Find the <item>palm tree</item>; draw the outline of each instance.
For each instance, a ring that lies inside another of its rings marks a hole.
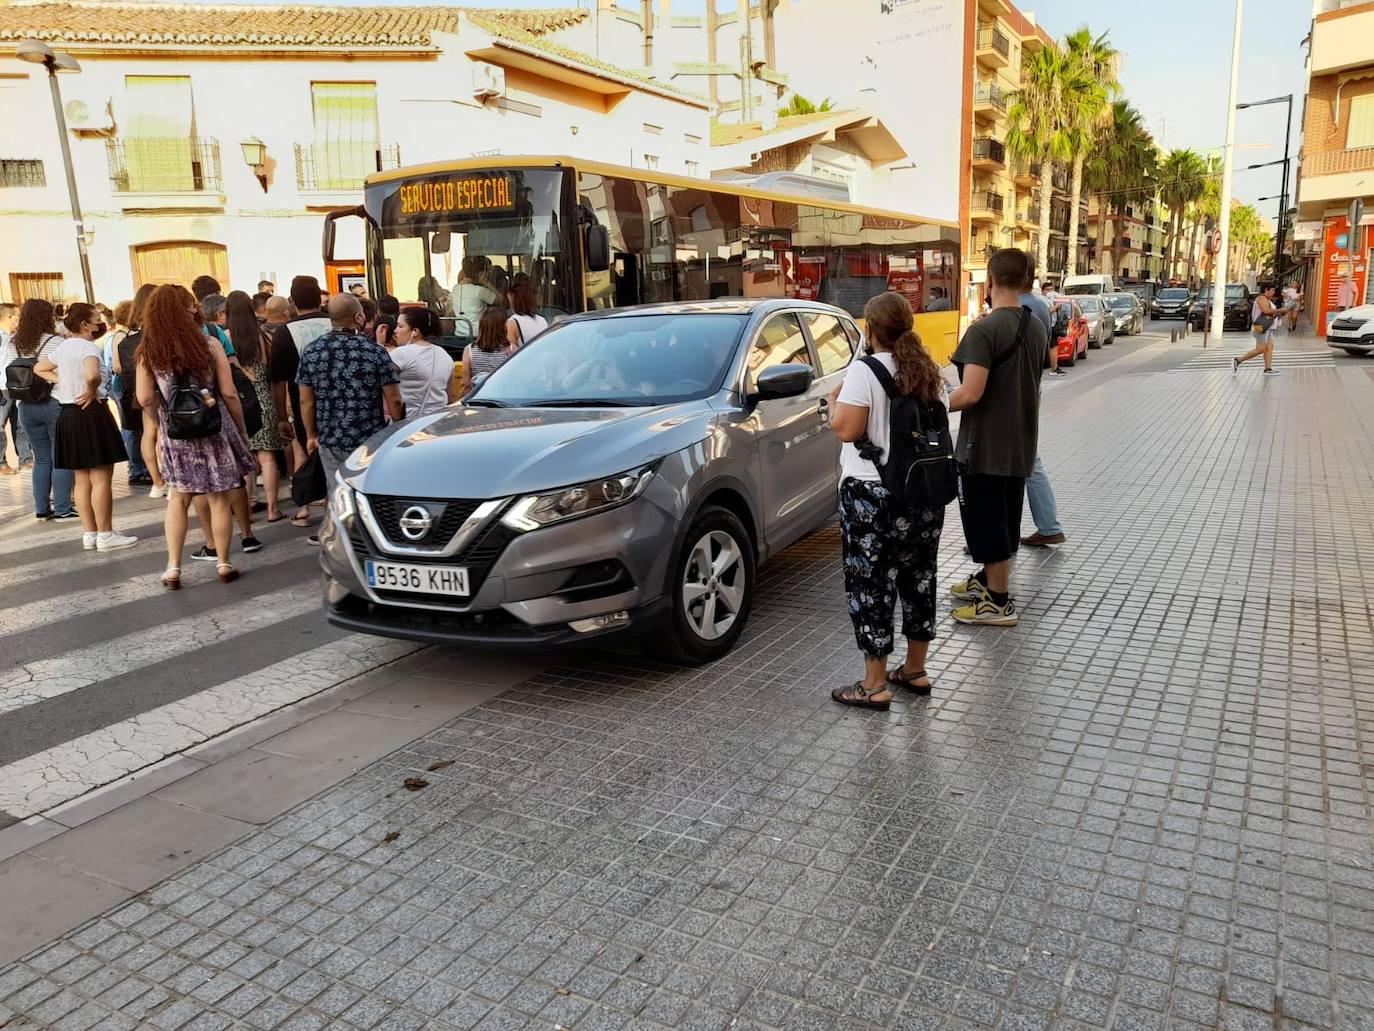
[[[1188,284],[1192,285],[1196,270],[1199,232],[1208,217],[1214,220],[1219,219],[1220,207],[1220,188],[1219,177],[1221,170],[1221,160],[1219,156],[1210,155],[1205,158],[1205,177],[1201,194],[1189,207],[1189,216],[1192,222],[1191,235],[1188,253]]]
[[[1120,268],[1124,246],[1112,215],[1129,202],[1143,199],[1153,192],[1156,173],[1156,146],[1138,111],[1124,100],[1116,100],[1110,106],[1111,120],[1101,127],[1095,136],[1091,157],[1085,162],[1084,175],[1089,190],[1099,193],[1101,252],[1106,255],[1107,240],[1111,240],[1111,267],[1102,270],[1114,276]]]
[[[784,117],[829,112],[833,106],[830,98],[826,98],[818,105],[801,94],[793,93],[789,98],[786,104],[778,110],[778,117]]]
[[[1161,199],[1171,208],[1171,231],[1166,247],[1165,278],[1173,278],[1176,272],[1177,248],[1185,208],[1201,196],[1206,173],[1206,166],[1201,157],[1190,149],[1173,149],[1160,165],[1159,179]]]
[[[1072,163],[1066,271],[1070,274],[1076,271],[1078,217],[1085,161],[1103,128],[1110,124],[1113,116],[1111,98],[1121,90],[1117,79],[1118,53],[1108,42],[1106,32],[1095,38],[1085,25],[1065,38],[1064,48],[1074,73],[1067,84],[1070,103],[1069,137]]]
[[[1048,269],[1048,247],[1051,222],[1053,163],[1069,161],[1073,155],[1071,132],[1073,104],[1071,100],[1076,72],[1067,55],[1057,47],[1046,46],[1023,58],[1021,87],[1012,93],[1008,114],[1009,128],[1006,137],[1006,148],[1012,156],[1041,163],[1040,188],[1041,195],[1037,267],[1043,276]]]

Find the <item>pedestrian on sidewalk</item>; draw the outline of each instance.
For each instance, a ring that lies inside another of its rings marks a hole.
[[[510,313],[507,323],[507,338],[512,350],[525,346],[548,328],[548,323],[544,316],[538,313],[534,282],[527,273],[517,273],[511,278],[506,295]]]
[[[830,428],[841,439],[840,506],[846,599],[865,667],[862,680],[832,691],[832,698],[843,705],[888,710],[896,686],[927,696],[933,687],[925,668],[929,645],[935,635],[937,557],[944,516],[944,505],[911,510],[885,487],[877,464],[890,460],[890,391],[915,398],[920,405],[921,425],[928,432],[949,431],[940,371],[914,331],[911,305],[900,293],[886,291],[868,301],[864,313],[872,358],[884,372],[876,371],[867,359],[852,363],[830,403]],[[889,672],[886,662],[894,647],[893,618],[896,600],[901,599],[906,655],[901,665]]]
[[[14,475],[33,466],[33,452],[26,433],[19,420],[18,399],[10,397],[4,389],[3,378],[3,369],[7,367],[9,359],[0,361],[0,475]],[[12,304],[0,303],[0,355],[8,355],[11,337],[16,327],[18,308]],[[13,441],[16,455],[16,467],[9,466],[6,439],[7,433]]]
[[[398,372],[400,390],[407,418],[436,413],[457,399],[457,384],[454,377],[454,361],[438,343],[443,331],[440,318],[428,309],[412,305],[402,310],[397,323],[395,337],[398,344],[389,355]],[[364,335],[376,339],[364,324]]]
[[[949,410],[963,412],[956,451],[961,467],[959,498],[961,519],[971,556],[982,568],[951,587],[951,594],[969,604],[953,610],[958,622],[981,625],[1014,626],[1019,619],[1010,592],[1011,561],[1018,547],[1026,479],[1032,474],[1037,452],[1040,382],[1049,344],[1044,325],[1018,298],[1027,280],[1028,256],[1020,250],[1004,247],[989,258],[987,274],[991,290],[992,312],[969,326],[952,359],[960,373],[960,384],[949,396]]]
[[[297,313],[277,327],[273,335],[268,374],[278,421],[278,433],[290,444],[293,453],[290,468],[294,470],[306,459],[304,447],[306,435],[300,412],[299,392],[296,378],[301,356],[310,343],[331,330],[330,321],[320,307],[320,291],[318,280],[313,276],[296,276],[292,281],[289,294]],[[297,510],[291,521],[294,526],[307,527],[310,521],[308,506]],[[270,304],[268,310],[269,321],[275,316]]]
[[[462,375],[459,397],[467,397],[472,391],[476,379],[489,376],[504,364],[514,352],[505,334],[506,314],[498,305],[492,305],[485,310],[479,320],[476,339],[464,349]]]
[[[128,319],[128,333],[116,345],[113,356],[114,370],[122,382],[121,413],[125,427],[129,434],[128,451],[130,458],[130,485],[150,487],[149,496],[154,499],[166,498],[165,485],[157,468],[155,451],[150,457],[144,450],[144,436],[149,427],[148,416],[138,402],[136,390],[137,348],[142,338],[142,323],[148,300],[157,288],[157,284],[145,283],[135,292]]]
[[[221,347],[206,338],[180,286],[161,286],[152,294],[145,313],[143,339],[138,352],[137,393],[139,404],[156,417],[162,429],[158,436],[159,463],[170,491],[164,525],[169,564],[161,580],[169,591],[181,587],[181,558],[187,530],[188,510],[194,497],[205,495],[209,519],[206,530],[213,541],[219,579],[226,584],[239,576],[229,559],[232,524],[232,497],[252,468],[240,404],[228,360]],[[206,436],[172,438],[167,422],[169,402],[200,393],[206,411],[219,407],[219,424]]]
[[[138,538],[115,531],[112,524],[113,511],[112,480],[114,465],[128,461],[121,435],[107,404],[102,399],[101,348],[94,342],[106,332],[106,324],[94,305],[81,302],[70,305],[63,321],[70,335],[39,358],[33,372],[53,384],[53,395],[61,406],[55,427],[54,466],[74,473],[74,498],[83,528],[82,546],[86,550],[111,551],[134,546]]]
[[[1020,538],[1020,543],[1030,546],[1046,546],[1062,544],[1067,540],[1058,519],[1054,493],[1041,459],[1037,452],[1032,473],[1026,484],[1027,500],[1036,529],[1036,533]],[[1051,305],[1035,288],[1035,260],[1027,255],[1028,278],[1018,299],[1021,305],[1029,308],[1045,327],[1047,335],[1047,359],[1051,373],[1059,373],[1057,340],[1053,331],[1053,318]]]
[[[350,294],[339,294],[329,301],[330,332],[312,341],[301,357],[297,376],[307,455],[318,451],[329,490],[334,489],[336,473],[353,450],[386,425],[383,406],[395,422],[404,416],[397,369],[387,351],[361,333],[365,316],[357,298]],[[318,543],[318,535],[312,535],[310,543]]]
[[[1296,330],[1303,295],[1298,288],[1297,280],[1290,280],[1282,292],[1283,302],[1282,308],[1286,313],[1286,328],[1290,334]]]
[[[1276,376],[1277,372],[1273,367],[1273,349],[1274,325],[1281,312],[1274,302],[1275,287],[1271,281],[1260,285],[1260,292],[1253,303],[1250,317],[1252,334],[1257,345],[1244,355],[1232,359],[1233,373],[1246,361],[1254,357],[1263,356],[1264,364],[1264,374]]]
[[[20,423],[34,453],[31,480],[36,519],[78,519],[73,500],[74,475],[69,471],[55,469],[53,462],[57,419],[60,413],[60,404],[52,395],[49,381],[29,373],[31,389],[28,397],[15,398]],[[41,298],[29,298],[23,303],[13,333],[0,347],[0,369],[9,383],[11,364],[23,358],[25,367],[54,351],[63,338],[54,332],[55,313],[51,303]]]
[[[278,506],[279,476],[277,453],[286,445],[279,432],[271,385],[268,374],[271,350],[271,335],[259,324],[249,296],[240,290],[228,294],[226,310],[226,328],[234,345],[241,369],[251,382],[262,414],[262,425],[249,441],[250,450],[255,454],[265,496],[267,523],[274,523],[283,519]],[[250,497],[253,492],[251,474],[247,487]]]

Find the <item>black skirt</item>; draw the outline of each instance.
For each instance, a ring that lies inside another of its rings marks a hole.
[[[85,409],[73,404],[62,404],[56,427],[54,455],[54,467],[66,470],[87,470],[127,461],[127,453],[118,427],[106,403],[98,400]]]

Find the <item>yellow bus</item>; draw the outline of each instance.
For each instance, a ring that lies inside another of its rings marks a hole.
[[[866,299],[888,288],[904,293],[916,312],[916,327],[928,349],[942,365],[953,351],[958,331],[959,231],[954,223],[846,203],[809,193],[804,182],[792,192],[760,188],[761,182],[698,179],[568,157],[506,156],[444,162],[377,173],[366,178],[363,206],[326,215],[323,256],[332,280],[340,269],[361,270],[358,265],[334,259],[335,221],[357,215],[366,223],[366,274],[370,296],[394,295],[406,303],[424,303],[444,318],[449,350],[457,351],[474,335],[480,312],[518,272],[532,277],[540,311],[550,322],[569,313],[641,303],[726,297],[796,297],[835,304],[860,319]]]

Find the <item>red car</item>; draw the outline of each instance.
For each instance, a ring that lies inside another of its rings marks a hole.
[[[1086,359],[1088,355],[1089,330],[1087,321],[1078,305],[1071,301],[1061,300],[1055,309],[1054,333],[1057,340],[1059,366],[1073,366],[1079,357]]]

